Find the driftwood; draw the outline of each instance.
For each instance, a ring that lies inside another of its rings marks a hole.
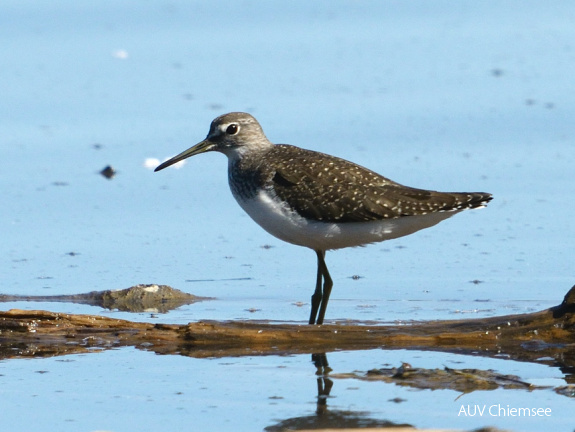
[[[176,354],[195,357],[214,357],[298,353],[324,353],[337,350],[382,349],[416,349],[489,356],[550,364],[564,368],[575,368],[575,285],[567,294],[561,305],[534,313],[465,320],[450,320],[419,322],[403,325],[381,325],[341,324],[316,326],[285,324],[274,324],[267,322],[196,322],[185,325],[142,323],[91,315],[75,315],[42,311],[12,310],[0,313],[0,358],[61,355],[122,346],[132,346],[162,354]]]

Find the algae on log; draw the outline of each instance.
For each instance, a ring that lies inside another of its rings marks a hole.
[[[37,311],[12,310],[0,313],[0,358],[61,355],[122,346],[131,346],[164,354],[176,354],[197,357],[213,357],[294,353],[322,353],[338,350],[354,350],[375,348],[427,350],[501,357],[524,361],[532,361],[566,367],[575,367],[575,285],[567,294],[561,305],[534,313],[477,319],[418,322],[402,325],[381,325],[341,324],[314,326],[310,325],[274,324],[267,322],[196,322],[185,325],[142,323],[90,315],[76,315]]]

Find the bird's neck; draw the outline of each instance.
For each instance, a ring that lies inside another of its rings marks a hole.
[[[230,187],[234,196],[239,200],[246,200],[255,197],[259,190],[265,183],[267,170],[265,166],[262,166],[263,161],[262,157],[267,151],[256,151],[237,152],[232,155],[228,155],[228,178]]]

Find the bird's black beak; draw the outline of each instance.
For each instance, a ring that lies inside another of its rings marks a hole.
[[[176,163],[192,156],[214,150],[216,146],[216,144],[212,142],[206,139],[188,149],[168,160],[164,162],[154,169],[154,173],[161,170]]]

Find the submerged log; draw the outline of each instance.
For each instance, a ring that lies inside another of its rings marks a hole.
[[[91,315],[77,315],[37,311],[12,310],[0,313],[0,358],[31,356],[50,356],[123,346],[131,346],[164,354],[176,354],[197,357],[208,357],[300,353],[323,353],[337,350],[382,349],[417,349],[502,357],[520,360],[575,367],[575,285],[567,294],[562,304],[539,312],[477,319],[418,322],[401,325],[381,325],[341,324],[314,326],[260,322],[220,322],[212,321],[196,322],[185,325],[142,323]]]

